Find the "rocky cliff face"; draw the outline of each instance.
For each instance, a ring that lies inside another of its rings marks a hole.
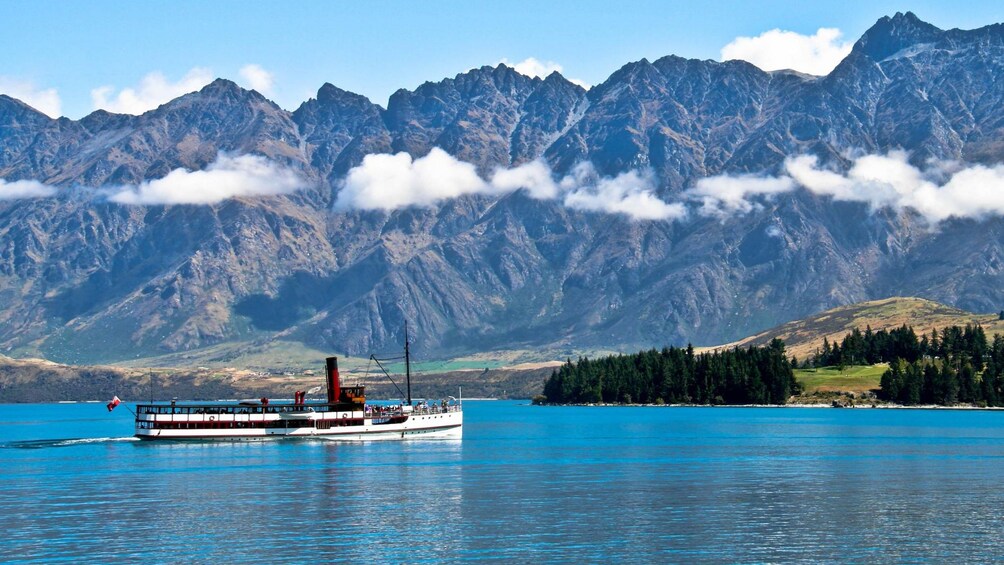
[[[904,214],[792,192],[725,220],[695,216],[687,221],[634,221],[622,216],[580,212],[518,193],[501,196],[464,196],[430,208],[407,208],[392,212],[332,212],[331,205],[347,172],[368,154],[405,151],[418,158],[437,146],[487,172],[543,158],[561,175],[586,160],[607,176],[638,168],[653,170],[662,197],[678,195],[704,176],[777,172],[787,156],[809,153],[838,169],[854,154],[904,149],[918,165],[933,159],[988,163],[1004,162],[1004,85],[1004,27],[942,31],[908,13],[882,19],[858,41],[850,55],[827,77],[763,71],[747,63],[685,60],[674,56],[628,64],[587,92],[555,73],[544,79],[524,77],[506,66],[485,67],[393,95],[386,109],[328,83],[292,114],[223,79],[138,117],[97,112],[79,121],[53,120],[9,97],[0,96],[0,179],[36,179],[62,188],[57,198],[0,201],[0,349],[37,352],[63,361],[104,361],[202,347],[237,339],[291,339],[350,355],[395,346],[408,318],[426,355],[511,347],[570,346],[631,347],[723,342],[837,305],[896,294],[918,295],[977,311],[1004,308],[1002,220],[952,220],[931,231]],[[159,178],[176,168],[205,168],[220,153],[261,155],[299,172],[309,186],[290,195],[231,199],[215,205],[127,206],[93,198],[93,189]]]
[[[475,164],[485,173],[500,165],[524,162],[539,157],[548,144],[568,126],[583,103],[585,91],[556,73],[546,79],[525,77],[502,64],[495,68],[483,67],[437,83],[425,83],[414,91],[399,90],[391,96],[385,116],[388,128],[393,132],[393,151],[405,151],[415,156],[425,155],[434,147],[440,147],[459,159]]]

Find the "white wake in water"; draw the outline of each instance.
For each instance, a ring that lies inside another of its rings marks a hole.
[[[66,447],[78,445],[126,442],[131,442],[142,441],[138,438],[129,436],[127,437],[76,438],[50,439],[16,441],[0,444],[0,448],[38,449],[52,447]]]

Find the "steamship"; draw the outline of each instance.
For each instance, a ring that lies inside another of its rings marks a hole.
[[[364,386],[341,387],[337,356],[326,359],[327,402],[306,402],[304,393],[298,393],[292,403],[270,402],[266,397],[259,401],[230,403],[154,403],[137,405],[135,415],[135,436],[144,440],[195,440],[248,441],[291,438],[319,438],[341,440],[361,440],[427,438],[458,439],[462,437],[463,412],[462,401],[451,397],[438,402],[412,403],[410,380],[410,357],[406,341],[405,358],[407,385],[407,401],[393,406],[366,404]]]

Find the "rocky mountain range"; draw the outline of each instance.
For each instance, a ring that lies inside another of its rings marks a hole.
[[[507,348],[615,348],[724,343],[830,307],[894,295],[920,296],[976,312],[1004,309],[1004,222],[994,215],[951,219],[932,227],[907,210],[848,202],[803,190],[788,191],[727,217],[692,214],[685,219],[645,220],[564,206],[560,200],[535,199],[523,191],[473,194],[388,211],[334,209],[346,175],[372,154],[404,152],[417,159],[439,148],[488,177],[495,171],[541,160],[558,179],[586,161],[603,177],[644,170],[665,202],[681,198],[701,179],[723,175],[780,175],[791,156],[812,155],[835,172],[851,167],[855,155],[906,151],[913,165],[947,162],[994,166],[1004,157],[1004,25],[946,32],[908,13],[880,19],[830,74],[821,78],[788,71],[765,72],[746,62],[688,60],[673,56],[629,63],[588,91],[555,73],[543,79],[524,76],[502,64],[394,93],[385,108],[328,83],[293,113],[224,79],[139,116],[95,112],[80,120],[53,119],[10,97],[0,96],[0,179],[33,180],[58,189],[55,196],[0,200],[0,350],[10,355],[32,354],[63,362],[108,362],[248,340],[289,339],[326,351],[357,354],[398,348],[406,319],[412,324],[416,348],[428,357]],[[304,187],[281,195],[240,196],[209,204],[124,204],[105,196],[113,187],[138,186],[176,171],[209,169],[220,155],[256,155],[298,174]]]

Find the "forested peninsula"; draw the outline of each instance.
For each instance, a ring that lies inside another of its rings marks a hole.
[[[996,335],[990,340],[979,325],[953,326],[918,336],[912,327],[904,326],[890,330],[853,329],[840,342],[831,344],[826,338],[820,350],[802,361],[786,357],[784,341],[777,339],[762,347],[739,348],[696,354],[691,346],[684,348],[671,347],[595,359],[581,358],[574,362],[570,360],[552,373],[536,402],[551,404],[681,404],[704,405],[782,405],[802,392],[802,386],[795,376],[795,368],[802,373],[823,367],[888,366],[874,390],[873,399],[894,405],[913,406],[922,405],[996,407],[1004,406],[1004,336]]]

